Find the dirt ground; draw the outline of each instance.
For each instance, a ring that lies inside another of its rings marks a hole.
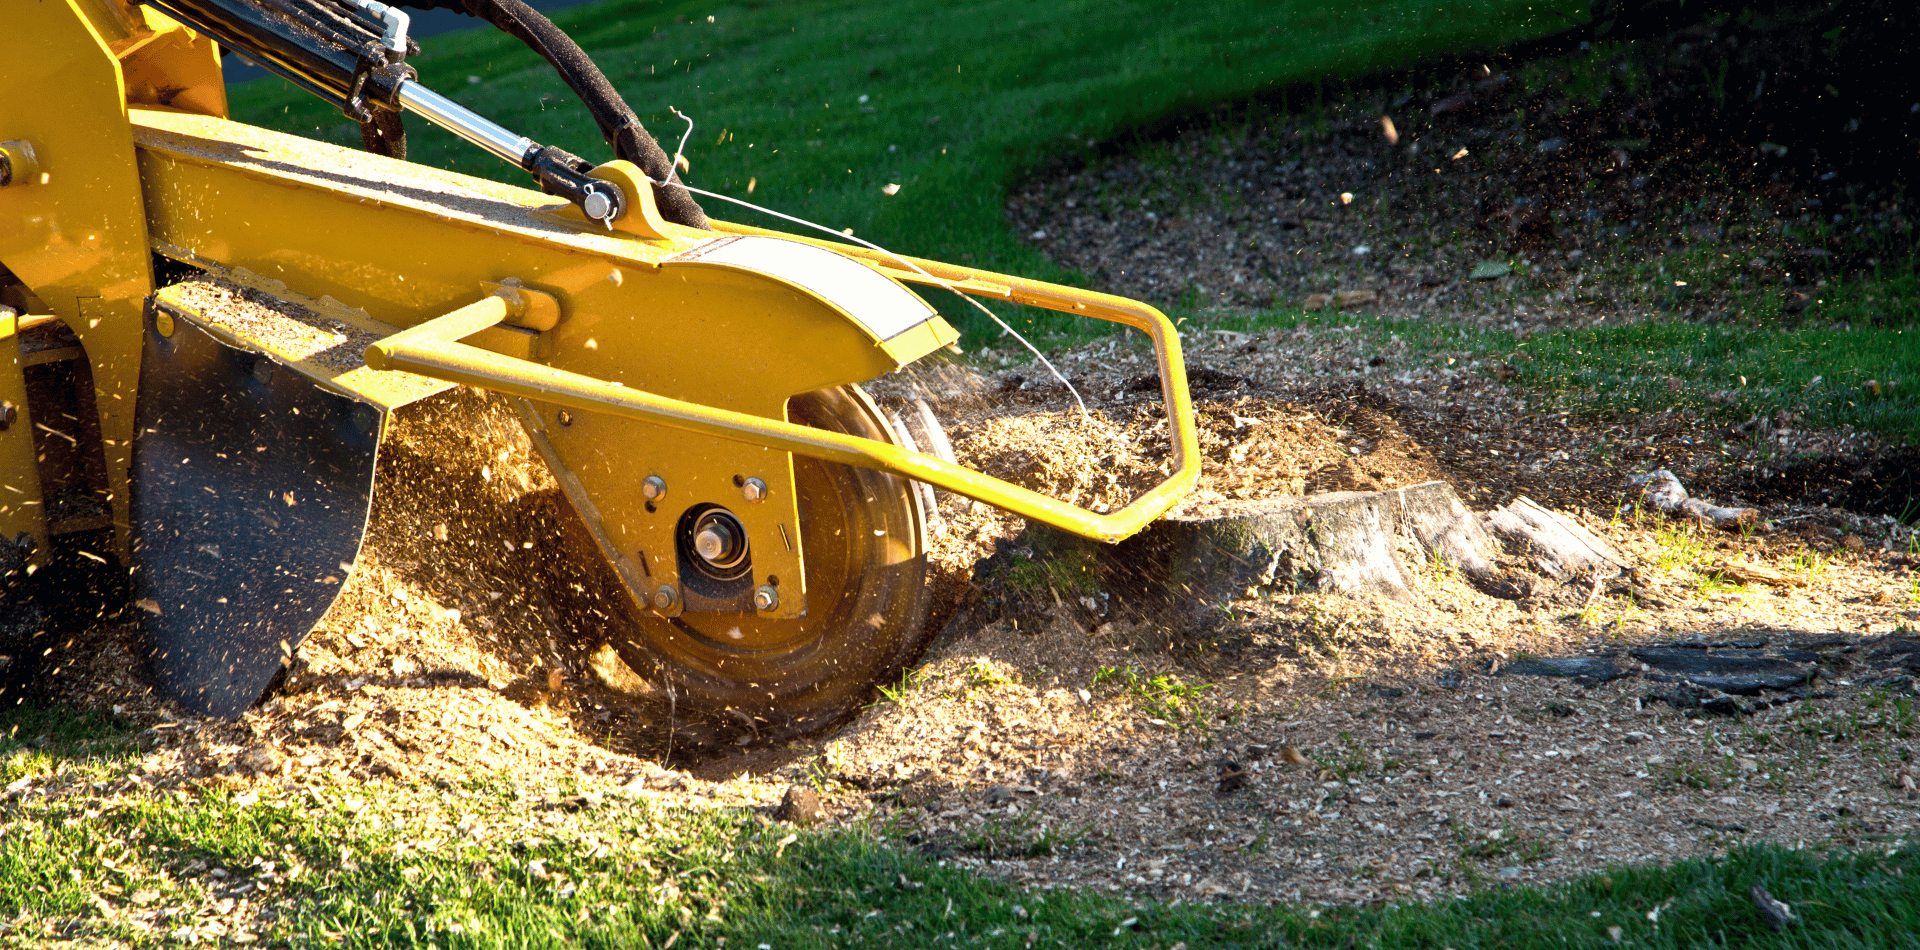
[[[615,689],[626,674],[543,597],[540,565],[552,540],[552,488],[502,404],[453,393],[392,435],[362,566],[271,697],[235,724],[194,721],[155,701],[141,683],[124,628],[106,628],[55,672],[69,698],[149,728],[155,744],[142,768],[155,784],[426,780],[483,772],[535,786],[634,786],[691,803],[774,808],[791,783],[823,788],[830,822],[883,821],[906,845],[1021,883],[1103,887],[1163,899],[1382,900],[1460,892],[1490,881],[1546,881],[1620,862],[1706,854],[1743,840],[1890,846],[1915,830],[1912,678],[1880,662],[1920,620],[1908,531],[1889,519],[1786,504],[1763,505],[1771,530],[1728,535],[1621,508],[1627,472],[1662,465],[1710,484],[1730,448],[1677,422],[1658,452],[1623,464],[1620,446],[1644,443],[1629,430],[1533,416],[1500,387],[1437,359],[1397,367],[1383,386],[1371,344],[1340,331],[1194,335],[1190,344],[1208,463],[1190,510],[1231,508],[1274,495],[1447,480],[1476,508],[1524,493],[1573,515],[1631,559],[1634,569],[1579,597],[1500,600],[1443,567],[1416,565],[1411,597],[1303,592],[1224,603],[1213,624],[1164,623],[1099,593],[1009,587],[998,563],[1031,556],[1014,518],[944,498],[933,581],[943,598],[929,655],[843,729],[796,746],[674,757],[663,710],[636,708]],[[964,461],[1088,505],[1113,505],[1159,475],[1155,394],[1137,384],[1144,352],[1108,340],[1059,356],[1095,415],[1082,423],[1063,391],[1023,366],[997,371],[950,364],[874,386],[885,403],[920,394],[937,399]],[[1805,690],[1764,694],[1729,714],[1671,704],[1671,686],[1639,674],[1603,683],[1498,674],[1525,656],[1602,656],[1687,639],[1810,650],[1821,673]],[[1732,562],[1774,568],[1794,586],[1730,584],[1709,572]],[[1273,370],[1300,366],[1346,368],[1310,378]]]
[[[538,786],[635,787],[678,801],[774,809],[791,784],[821,789],[829,822],[893,829],[902,845],[1026,885],[1096,887],[1154,899],[1368,901],[1433,898],[1495,883],[1551,881],[1621,863],[1704,855],[1750,840],[1859,847],[1896,845],[1918,829],[1912,635],[1920,617],[1914,533],[1871,505],[1835,508],[1834,480],[1905,455],[1862,433],[1808,431],[1788,416],[1729,425],[1675,412],[1610,423],[1536,410],[1503,383],[1498,362],[1468,353],[1422,352],[1355,326],[1245,333],[1188,326],[1184,341],[1203,434],[1204,482],[1183,511],[1237,511],[1277,496],[1448,482],[1475,512],[1525,496],[1577,519],[1633,565],[1589,588],[1503,600],[1442,564],[1414,564],[1407,597],[1298,590],[1209,605],[1177,622],[1128,606],[1126,593],[1051,584],[1013,517],[943,498],[930,578],[937,595],[928,654],[841,729],[794,746],[698,752],[584,623],[555,600],[556,491],[503,403],[450,393],[399,424],[384,448],[371,531],[357,571],[282,683],[236,724],[196,721],[155,700],[143,683],[125,624],[99,627],[53,658],[47,689],[148,731],[143,775],[160,788],[184,783],[419,782],[480,772]],[[1016,191],[1008,214],[1039,245],[1107,287],[1161,301],[1204,292],[1226,311],[1276,300],[1522,327],[1630,319],[1653,301],[1613,269],[1584,270],[1592,243],[1658,232],[1635,162],[1704,188],[1629,128],[1612,151],[1506,141],[1529,169],[1565,151],[1629,168],[1604,175],[1593,223],[1532,212],[1379,173],[1389,200],[1341,203],[1381,148],[1379,115],[1357,105],[1326,134],[1180,139],[1147,157],[1041,176]],[[1160,476],[1167,460],[1150,351],[1116,337],[1053,354],[1090,406],[1083,420],[1058,382],[1001,345],[871,385],[885,407],[924,396],[943,418],[964,463],[1089,507],[1114,508]],[[1701,706],[1633,662],[1632,649],[1678,642],[1791,651],[1817,673],[1805,686]],[[1626,477],[1669,468],[1698,496],[1759,509],[1760,529],[1723,533],[1638,510]],[[1773,263],[1809,249],[1766,228],[1714,224],[1713,235],[1792,305],[1806,287]],[[1436,219],[1470,208],[1481,246],[1447,236],[1386,244],[1393,218],[1347,215],[1368,207]],[[1154,210],[1191,177],[1258,186],[1234,199],[1241,215]],[[1420,93],[1428,115],[1502,116],[1484,76]],[[1614,657],[1630,675],[1608,681],[1509,674],[1528,657]],[[1476,280],[1466,273],[1504,241],[1521,241],[1522,270]],[[1221,246],[1254,247],[1269,264],[1207,256]],[[1477,125],[1459,135],[1476,148],[1507,133]],[[1690,209],[1754,207],[1733,191]],[[1735,583],[1740,567],[1770,569],[1776,582]],[[1684,302],[1701,317],[1727,310],[1724,298]],[[1799,456],[1828,466],[1784,470],[1772,460]],[[1279,213],[1308,198],[1332,212]]]

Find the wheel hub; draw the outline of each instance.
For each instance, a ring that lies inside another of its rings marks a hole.
[[[742,567],[748,564],[749,548],[745,528],[733,514],[722,508],[711,507],[700,513],[695,519],[691,529],[695,565],[717,581],[739,576]]]

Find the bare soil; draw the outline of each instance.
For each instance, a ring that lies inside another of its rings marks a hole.
[[[1305,592],[1225,603],[1213,624],[1169,626],[1096,592],[981,566],[1029,559],[1017,521],[986,507],[944,498],[935,572],[941,630],[928,656],[843,729],[804,745],[676,755],[665,710],[634,702],[632,676],[546,597],[555,494],[504,405],[449,393],[390,434],[368,546],[345,594],[300,650],[300,663],[265,702],[234,724],[186,720],[150,697],[122,626],[97,629],[52,671],[57,692],[151,730],[144,771],[154,784],[349,781],[417,782],[485,774],[536,787],[632,787],[687,803],[774,808],[789,783],[823,787],[832,821],[887,817],[909,846],[1019,882],[1108,888],[1155,898],[1362,901],[1457,893],[1491,881],[1546,881],[1623,861],[1678,859],[1753,839],[1860,846],[1899,842],[1915,829],[1912,681],[1871,662],[1920,621],[1904,528],[1837,510],[1767,506],[1774,529],[1744,537],[1692,529],[1620,507],[1626,471],[1720,455],[1680,425],[1656,454],[1619,464],[1625,429],[1534,417],[1495,384],[1460,386],[1441,359],[1395,368],[1408,381],[1378,386],[1373,345],[1336,330],[1255,337],[1196,334],[1191,345],[1208,464],[1191,509],[1228,509],[1274,495],[1447,479],[1467,497],[1496,501],[1523,492],[1575,515],[1634,560],[1634,571],[1564,597],[1499,600],[1440,565],[1419,569],[1410,599]],[[1094,421],[1082,422],[1063,391],[1023,366],[995,372],[951,364],[875,385],[884,401],[924,394],[937,399],[966,462],[1088,505],[1115,505],[1160,475],[1162,429],[1136,369],[1143,352],[1106,340],[1057,357],[1088,398]],[[1808,689],[1731,718],[1666,702],[1671,686],[1637,676],[1602,684],[1494,674],[1524,656],[1604,655],[1685,638],[1819,647],[1822,676]],[[1804,583],[1782,588],[1725,584],[1707,572],[1732,562],[1769,566]],[[1347,367],[1303,380],[1274,366]]]

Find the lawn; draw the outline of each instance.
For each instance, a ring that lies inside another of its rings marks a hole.
[[[137,755],[161,730],[132,734],[108,719],[51,709],[0,712],[0,932],[0,946],[40,946],[58,938],[87,945],[225,945],[466,948],[629,947],[1367,947],[1920,947],[1920,853],[1910,848],[1831,855],[1771,846],[1733,848],[1723,860],[1609,870],[1545,889],[1491,887],[1471,899],[1423,905],[1315,908],[1263,901],[1207,905],[1139,903],[1085,890],[1025,890],[956,869],[873,826],[809,833],[734,809],[652,800],[648,793],[583,794],[568,785],[529,788],[479,777],[464,785],[308,781],[240,787],[210,779],[159,792],[138,775]],[[1785,932],[1772,932],[1748,896],[1755,882],[1789,902],[1798,918]]]
[[[1403,66],[1432,55],[1491,47],[1564,28],[1585,14],[1582,0],[1465,0],[1461,2],[1270,0],[1169,4],[1130,0],[1093,0],[1040,4],[993,0],[960,6],[931,0],[730,4],[612,0],[557,12],[554,20],[580,41],[670,152],[686,127],[668,111],[677,107],[698,123],[686,146],[688,182],[855,234],[899,252],[1066,282],[1077,281],[1010,234],[1001,211],[1006,183],[1023,170],[1088,151],[1145,123],[1242,97],[1274,85]],[[544,62],[506,35],[485,30],[428,38],[416,63],[424,83],[521,134],[597,161],[611,157],[588,114]],[[234,118],[358,146],[358,130],[326,105],[274,77],[232,90]],[[413,161],[523,184],[526,175],[416,119],[409,121]],[[729,220],[787,229],[789,225],[705,198],[708,212]],[[961,313],[963,329],[983,333],[985,320]]]
[[[669,150],[686,128],[667,109],[676,106],[698,122],[686,145],[691,183],[853,233],[900,252],[1074,284],[1086,279],[1049,261],[1008,227],[1002,208],[1006,184],[1025,171],[1129,145],[1139,127],[1174,115],[1232,115],[1213,108],[1268,88],[1403,67],[1433,56],[1487,48],[1561,29],[1586,15],[1579,0],[1434,3],[1396,0],[1349,4],[1244,0],[1171,6],[1136,2],[934,4],[930,3],[707,4],[616,0],[559,11],[555,19],[581,41]],[[1629,329],[1574,330],[1536,337],[1518,384],[1567,405],[1630,413],[1685,404],[1728,419],[1787,409],[1818,425],[1850,424],[1908,443],[1920,436],[1920,396],[1914,395],[1913,268],[1909,259],[1884,274],[1861,275],[1830,288],[1813,327],[1782,333],[1759,306],[1749,326],[1661,324]],[[588,115],[544,63],[506,35],[480,29],[430,38],[416,62],[424,82],[512,129],[595,159],[609,157]],[[233,114],[246,121],[357,145],[357,129],[325,105],[273,77],[232,90]],[[414,160],[522,184],[525,175],[416,119],[410,121]],[[1017,325],[1063,340],[1109,331],[1109,324],[1004,306]],[[947,306],[972,347],[998,333],[978,313]],[[784,230],[793,226],[705,198],[715,216]],[[1519,342],[1487,338],[1488,349],[1517,349]],[[1283,305],[1271,319],[1298,319]],[[1205,319],[1175,306],[1175,318]],[[1234,121],[1260,122],[1244,108]]]

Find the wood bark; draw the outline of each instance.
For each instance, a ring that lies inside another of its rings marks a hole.
[[[1495,508],[1485,517],[1488,528],[1512,546],[1516,553],[1528,558],[1540,573],[1561,581],[1577,576],[1601,572],[1612,574],[1628,566],[1628,561],[1608,544],[1565,515],[1544,508],[1521,495],[1508,505]]]
[[[1756,509],[1715,506],[1701,499],[1691,497],[1677,477],[1669,470],[1661,469],[1630,479],[1630,484],[1640,488],[1642,498],[1667,513],[1692,517],[1724,530],[1733,530],[1758,525],[1760,518]]]

